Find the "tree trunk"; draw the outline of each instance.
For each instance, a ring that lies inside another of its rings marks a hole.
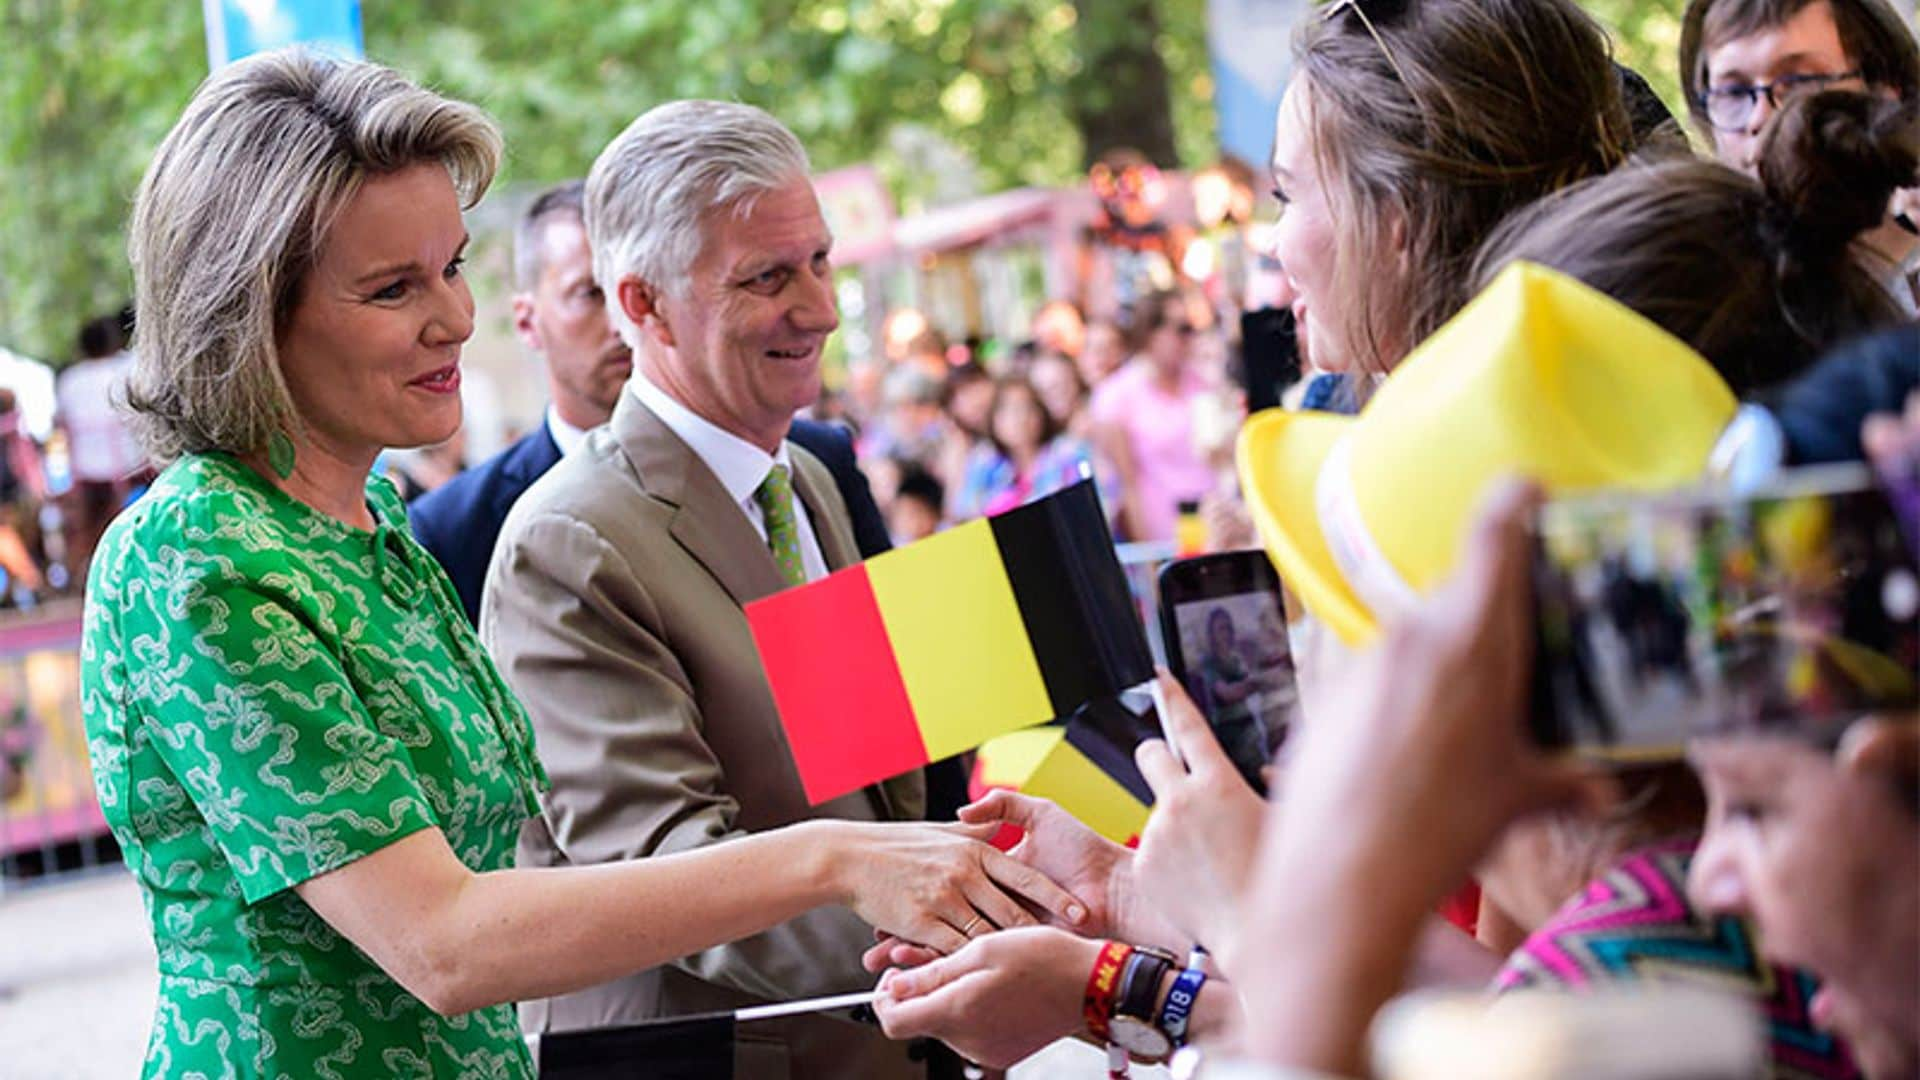
[[[1072,84],[1073,110],[1084,139],[1086,163],[1089,167],[1109,150],[1124,147],[1138,150],[1160,167],[1178,166],[1167,69],[1155,45],[1160,29],[1155,0],[1074,0],[1082,68]]]

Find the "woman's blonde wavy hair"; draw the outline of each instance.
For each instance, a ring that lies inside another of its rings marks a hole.
[[[216,450],[248,455],[264,450],[274,432],[300,425],[281,372],[276,342],[337,216],[368,176],[386,175],[426,161],[445,165],[465,208],[476,204],[495,174],[503,147],[497,127],[479,108],[436,95],[382,65],[336,59],[297,48],[251,56],[208,77],[160,146],[140,185],[128,232],[136,294],[135,362],[125,401],[151,459],[162,466],[185,454]]]

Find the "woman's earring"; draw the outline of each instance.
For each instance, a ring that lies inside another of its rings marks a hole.
[[[268,464],[279,479],[284,480],[289,479],[295,467],[295,450],[292,441],[284,431],[274,430],[270,436],[268,446]]]

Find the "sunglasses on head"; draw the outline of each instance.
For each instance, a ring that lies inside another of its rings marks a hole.
[[[1321,15],[1323,21],[1328,22],[1348,13],[1353,14],[1376,44],[1389,65],[1403,84],[1411,86],[1393,54],[1375,26],[1374,17],[1384,20],[1397,17],[1404,12],[1409,0],[1333,0],[1323,8]]]

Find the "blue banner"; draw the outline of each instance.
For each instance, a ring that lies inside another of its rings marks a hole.
[[[245,56],[294,44],[302,44],[347,57],[358,58],[364,54],[359,0],[203,0],[210,67],[215,70]]]
[[[1208,0],[1208,33],[1221,152],[1237,157],[1263,176],[1270,163],[1277,110],[1291,72],[1291,35],[1299,19],[1313,9],[1308,0]]]

